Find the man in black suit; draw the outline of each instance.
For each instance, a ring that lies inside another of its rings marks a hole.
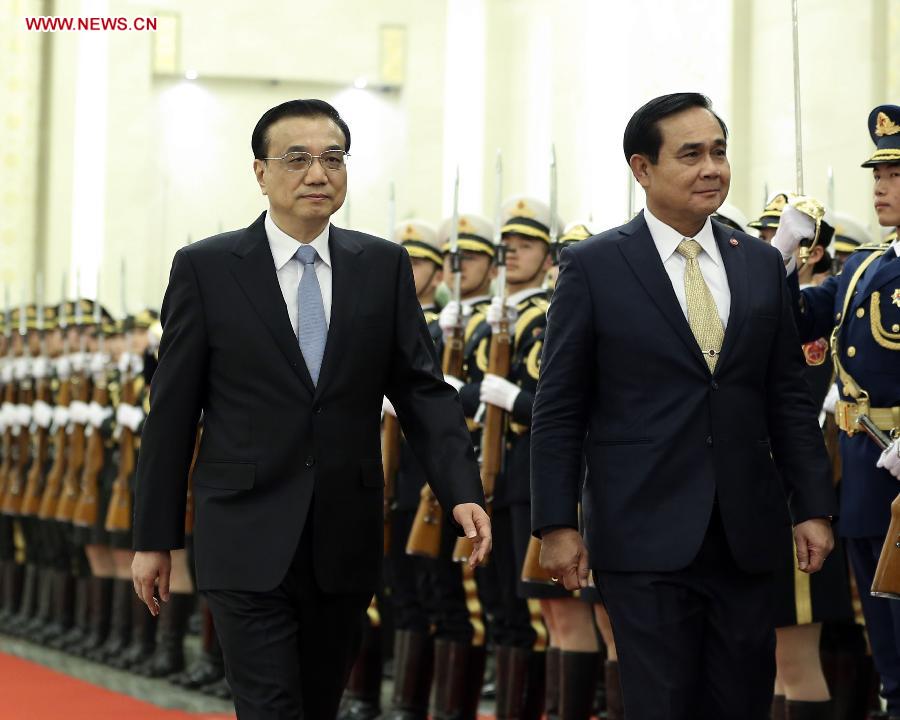
[[[194,539],[198,587],[209,600],[239,718],[333,718],[359,642],[363,615],[376,586],[382,562],[383,484],[379,434],[382,396],[390,398],[406,435],[443,507],[452,508],[453,520],[477,545],[469,562],[478,563],[490,549],[490,528],[470,440],[456,392],[443,381],[434,347],[418,303],[408,256],[401,246],[328,223],[345,199],[350,132],[334,108],[319,100],[295,100],[266,111],[253,131],[254,172],[270,208],[247,228],[206,239],[176,252],[162,310],[163,333],[136,478],[133,577],[136,591],[156,615],[155,582],[163,603],[168,599],[169,551],[182,546],[187,479],[198,419],[203,412],[203,435],[192,480],[195,503]]]
[[[631,720],[760,720],[768,715],[775,669],[771,598],[773,572],[780,560],[779,528],[793,521],[800,570],[816,572],[833,545],[829,517],[835,514],[826,453],[803,373],[803,362],[780,254],[764,243],[709,219],[726,197],[730,180],[725,127],[702,94],[681,93],[657,98],[637,111],[626,128],[623,147],[633,174],[645,189],[648,209],[628,223],[565,249],[550,311],[532,427],[532,515],[534,532],[542,538],[542,564],[568,588],[586,587],[590,567],[608,608],[618,649],[626,716]],[[591,508],[584,543],[577,529],[583,454],[589,467],[584,500]]]

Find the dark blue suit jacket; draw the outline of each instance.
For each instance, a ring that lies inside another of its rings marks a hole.
[[[594,571],[652,572],[681,570],[693,560],[701,544],[717,496],[731,551],[739,567],[751,573],[777,568],[784,550],[780,529],[791,520],[784,494],[787,487],[794,522],[836,514],[825,448],[803,372],[805,367],[780,253],[763,242],[713,221],[731,292],[731,311],[716,371],[711,374],[685,318],[642,214],[629,223],[564,249],[559,279],[551,304],[532,427],[532,521],[535,532],[550,526],[577,526],[577,506],[581,490],[581,456],[587,457],[588,479],[585,488],[592,511],[585,532]]]
[[[887,256],[878,259],[866,269],[855,289],[838,340],[841,364],[860,387],[869,393],[871,407],[900,407],[900,260],[892,248]],[[875,467],[881,450],[864,433],[848,437],[843,431],[839,436],[842,465],[840,534],[847,537],[885,537],[890,519],[890,504],[900,490],[900,485],[886,470]],[[800,290],[795,272],[789,279],[800,336],[804,341],[823,336],[828,337],[838,322],[850,280],[859,266],[869,255],[874,248],[855,252],[847,261],[841,274],[826,280],[821,286]],[[844,400],[854,400],[841,392]],[[852,358],[847,352],[852,347]]]

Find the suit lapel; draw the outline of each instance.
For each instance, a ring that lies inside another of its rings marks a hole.
[[[273,259],[265,231],[263,214],[240,235],[233,250],[234,260],[231,264],[232,271],[252,306],[311,395],[314,389],[311,378],[289,319],[284,299],[277,278]]]
[[[734,351],[733,349],[744,325],[748,307],[747,295],[748,291],[748,284],[746,260],[742,243],[733,245],[729,242],[733,234],[729,229],[713,220],[712,225],[715,238],[725,267],[731,299],[729,315],[720,356],[716,364],[715,374],[720,374],[724,366],[729,360]]]
[[[364,276],[361,256],[363,249],[347,231],[332,225],[329,234],[329,247],[332,263],[332,308],[324,355],[315,396],[320,396],[324,389],[336,373],[344,353],[342,349],[346,342],[350,333],[357,300],[360,294],[362,280]]]
[[[708,369],[699,347],[675,294],[670,277],[666,272],[642,212],[630,222],[619,229],[621,233],[630,236],[619,243],[619,247],[646,292],[698,362]]]
[[[866,301],[872,292],[900,276],[900,261],[893,247],[889,247],[885,254],[874,261],[875,267],[867,269],[862,279],[857,285],[856,292],[852,300],[850,309],[854,310]]]

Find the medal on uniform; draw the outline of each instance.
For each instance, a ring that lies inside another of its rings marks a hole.
[[[893,292],[891,297],[892,303],[899,307],[900,307],[900,288],[896,288]]]

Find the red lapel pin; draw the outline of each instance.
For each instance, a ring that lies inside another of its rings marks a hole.
[[[735,247],[736,247],[739,245],[739,241],[735,238],[731,238],[730,240],[730,244]]]

